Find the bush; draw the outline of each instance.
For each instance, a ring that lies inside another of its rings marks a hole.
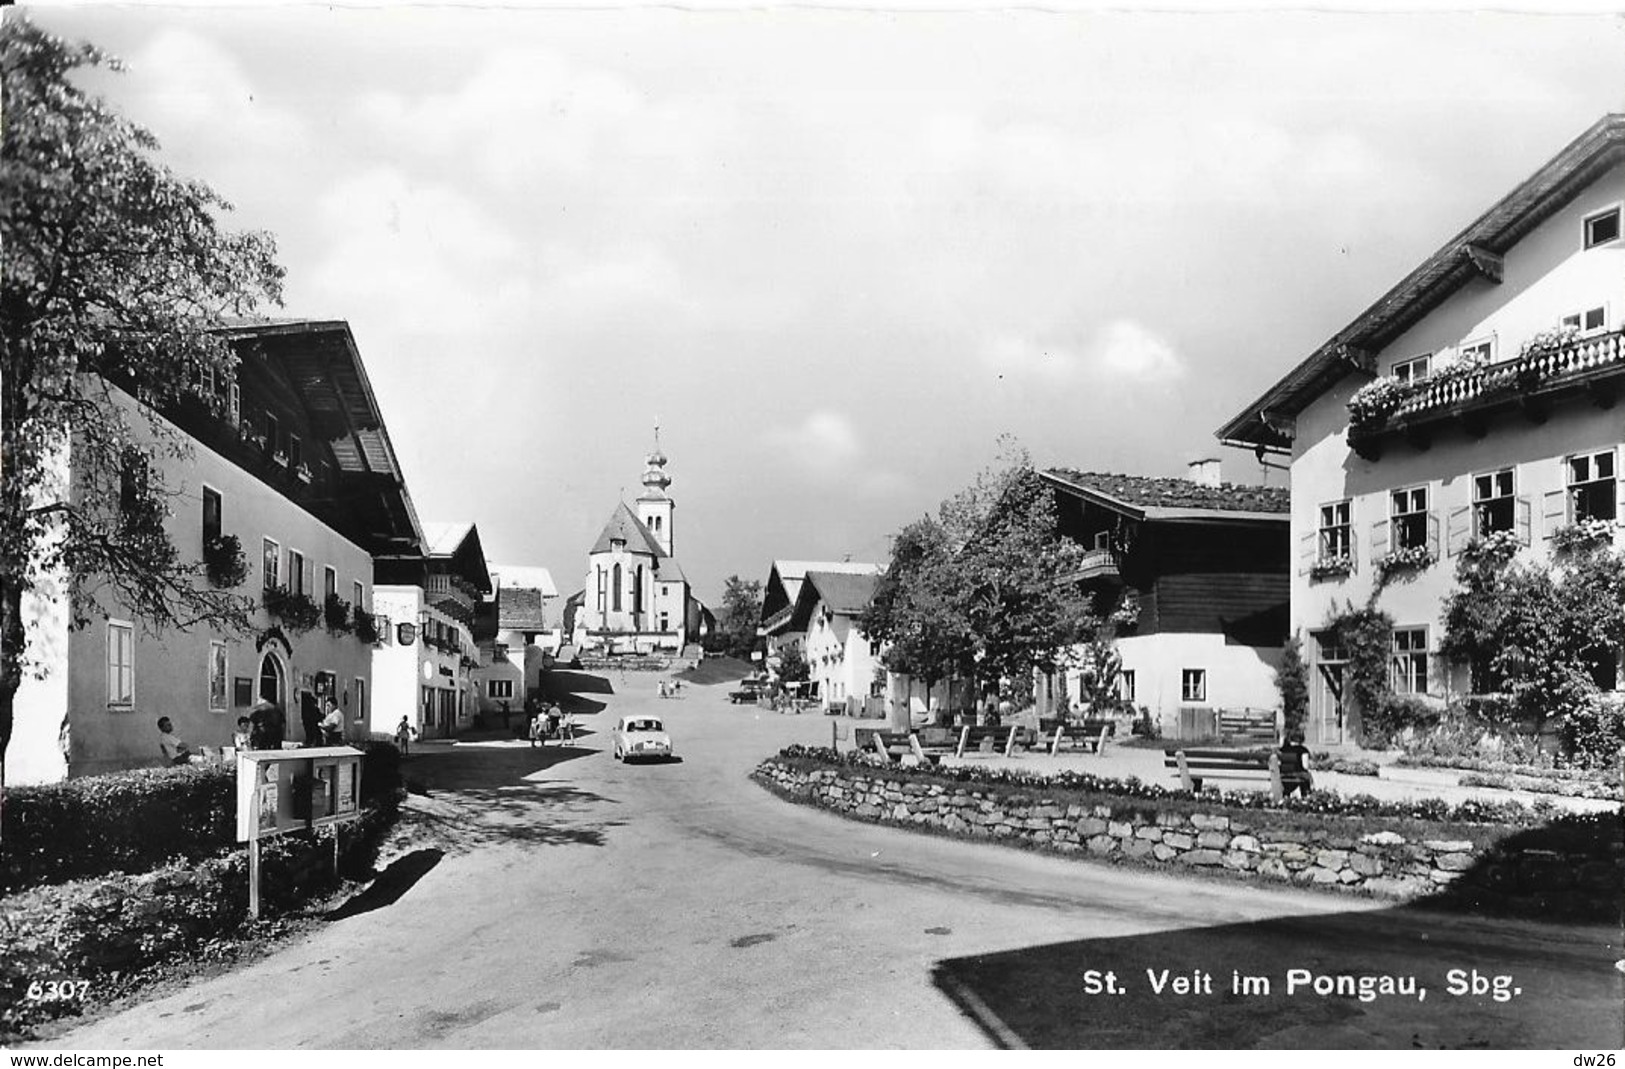
[[[1394,745],[1405,731],[1429,730],[1438,724],[1443,714],[1440,708],[1416,696],[1385,694],[1364,712],[1363,721],[1364,745],[1374,749],[1385,749]]]
[[[1588,768],[1611,769],[1616,767],[1625,744],[1625,707],[1600,695],[1594,695],[1566,715],[1560,723],[1559,732],[1565,754],[1577,765]]]
[[[1301,735],[1304,729],[1309,700],[1308,668],[1302,656],[1301,642],[1295,635],[1288,638],[1283,650],[1281,666],[1275,673],[1275,681],[1282,703],[1285,734],[1288,739]]]
[[[1523,776],[1500,772],[1468,772],[1459,778],[1459,785],[1466,787],[1487,787],[1580,798],[1625,801],[1625,792],[1619,784],[1582,780],[1557,779],[1544,776]]]
[[[230,766],[185,765],[85,777],[47,785],[10,787],[6,792],[0,840],[5,845],[0,861],[0,893],[44,883],[115,872],[145,872],[175,857],[198,858],[215,853],[235,843],[235,772]]]
[[[1266,792],[1205,790],[1196,793],[1144,783],[1136,778],[1116,780],[1085,773],[1065,772],[1049,776],[985,765],[910,767],[875,765],[871,755],[856,751],[840,754],[828,748],[793,745],[780,752],[777,761],[803,769],[862,767],[870,775],[896,781],[994,787],[1053,797],[1058,793],[1073,793],[1111,803],[1140,800],[1158,803],[1145,809],[1151,813],[1164,809],[1211,812],[1222,810],[1245,811],[1252,822],[1262,813],[1277,813],[1290,819],[1302,815],[1424,822],[1438,824],[1488,824],[1532,827],[1549,821],[1553,809],[1548,805],[1526,806],[1515,801],[1497,802],[1465,801],[1457,805],[1435,798],[1388,802],[1368,795],[1342,796],[1326,790],[1291,796],[1277,803]]]

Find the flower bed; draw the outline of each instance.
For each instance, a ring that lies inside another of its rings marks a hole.
[[[1487,787],[1578,798],[1625,801],[1625,791],[1620,784],[1580,780],[1568,780],[1494,772],[1468,772],[1457,780],[1463,787]]]
[[[1207,791],[1196,793],[1072,773],[1050,778],[977,766],[945,768],[878,766],[857,755],[838,755],[832,750],[791,747],[759,766],[754,778],[780,795],[854,818],[1104,860],[1225,874],[1238,878],[1293,883],[1402,899],[1449,896],[1470,905],[1549,914],[1606,916],[1616,909],[1617,888],[1625,878],[1625,844],[1619,814],[1553,816],[1553,808],[1468,802],[1453,806],[1438,800],[1398,803],[1319,792],[1273,804],[1264,793]]]

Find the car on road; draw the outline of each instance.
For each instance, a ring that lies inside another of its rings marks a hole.
[[[754,704],[763,695],[768,693],[770,686],[768,678],[764,675],[754,675],[746,677],[741,680],[737,689],[730,692],[729,696],[731,704],[749,703]]]
[[[612,733],[613,756],[618,760],[668,758],[672,757],[672,742],[660,718],[646,714],[630,714],[620,717]]]

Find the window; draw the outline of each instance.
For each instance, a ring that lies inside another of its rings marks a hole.
[[[1093,548],[1097,550],[1109,550],[1111,543],[1111,531],[1101,531],[1094,534],[1093,544]]]
[[[615,563],[612,570],[612,610],[618,612],[622,610],[622,589],[623,577],[621,564]]]
[[[233,381],[228,384],[227,395],[227,419],[232,426],[237,426],[241,418],[241,396],[239,384]]]
[[[881,655],[882,649],[882,642],[878,640],[869,640],[869,652],[872,657],[877,657]]]
[[[274,415],[267,412],[265,417],[266,435],[266,448],[269,452],[274,454],[282,451],[280,436],[279,422]]]
[[[1584,333],[1591,333],[1605,329],[1607,320],[1606,306],[1600,306],[1563,316],[1560,322],[1562,326],[1575,328]]]
[[[1182,700],[1189,702],[1206,702],[1206,669],[1182,669]]]
[[[1119,672],[1118,685],[1119,695],[1122,700],[1132,702],[1136,700],[1136,670],[1130,669],[1124,669]],[[1205,694],[1205,681],[1203,687]]]
[[[290,467],[298,468],[302,463],[302,445],[299,436],[289,434],[287,452]]]
[[[1427,652],[1427,628],[1415,628],[1395,629],[1392,633],[1392,687],[1397,694],[1426,694],[1428,685]]]
[[[1419,381],[1428,377],[1430,368],[1431,354],[1425,354],[1413,358],[1396,362],[1393,366],[1392,373],[1394,378],[1401,382],[1410,382]]]
[[[1569,499],[1573,520],[1616,520],[1618,511],[1615,469],[1615,451],[1611,449],[1593,453],[1574,456],[1567,459],[1567,482]]]
[[[287,553],[287,575],[286,584],[292,593],[301,594],[306,592],[304,580],[305,560],[301,552],[290,548]]]
[[[1459,347],[1459,353],[1462,360],[1478,360],[1487,363],[1494,359],[1494,339],[1483,339],[1466,343]]]
[[[1399,490],[1391,492],[1392,546],[1394,550],[1428,547],[1428,488],[1424,486]]]
[[[367,680],[361,677],[356,677],[354,688],[356,699],[354,714],[355,719],[359,722],[366,723],[370,721],[370,711],[367,704]]]
[[[488,697],[492,699],[511,699],[514,694],[513,680],[488,680]]]
[[[132,623],[109,620],[107,631],[107,663],[108,703],[110,707],[128,708],[133,706],[134,674],[134,631]]]
[[[324,599],[337,597],[337,570],[330,566],[324,566],[324,584],[323,593]]]
[[[1587,249],[1616,240],[1620,235],[1620,209],[1615,207],[1586,217],[1584,221],[1584,245]]]
[[[1346,500],[1321,506],[1320,511],[1319,544],[1319,561],[1347,560],[1351,555],[1351,501]]]
[[[1512,530],[1515,524],[1515,511],[1513,470],[1509,469],[1475,476],[1473,484],[1474,532],[1476,537],[1484,537],[1495,532]]]
[[[202,492],[202,537],[205,545],[219,538],[222,531],[222,499],[219,492],[204,485]]]
[[[353,608],[357,611],[365,611],[364,588],[363,584],[359,581],[353,582],[353,597],[352,602]]]
[[[280,547],[278,543],[266,537],[263,541],[263,586],[267,589],[281,585],[280,558]]]
[[[662,526],[662,517],[657,515],[652,518],[652,526],[654,531],[659,532]]]
[[[228,704],[229,661],[227,647],[223,642],[211,641],[209,652],[209,707],[211,711],[225,711]]]
[[[606,572],[600,567],[596,569],[597,583],[597,592],[596,604],[597,610],[601,613],[605,610],[607,589],[606,584]]]

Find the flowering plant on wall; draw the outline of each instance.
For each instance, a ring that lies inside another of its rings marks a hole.
[[[1309,574],[1312,581],[1319,581],[1345,578],[1353,573],[1353,562],[1351,557],[1347,555],[1342,556],[1325,558],[1315,561],[1310,570]]]
[[[1380,376],[1356,390],[1347,403],[1352,425],[1358,428],[1380,427],[1395,410],[1408,392],[1407,386],[1392,376]]]
[[[1567,325],[1538,332],[1525,341],[1520,349],[1519,358],[1540,357],[1558,352],[1572,344],[1580,334],[1578,326]]]
[[[1379,581],[1385,583],[1395,576],[1416,572],[1431,566],[1436,560],[1434,553],[1425,546],[1414,546],[1393,551],[1376,562],[1376,569]]]
[[[1559,553],[1574,553],[1603,547],[1612,544],[1618,525],[1615,521],[1605,519],[1585,518],[1554,531],[1552,537],[1553,551]]]

